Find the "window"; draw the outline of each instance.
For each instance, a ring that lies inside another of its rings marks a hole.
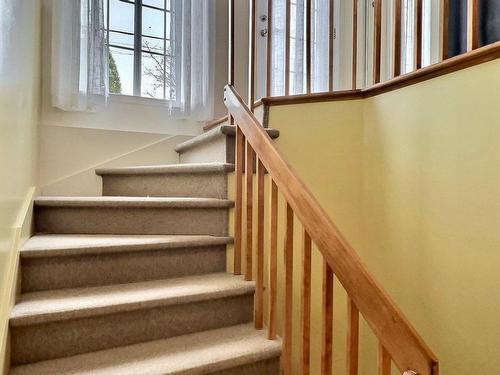
[[[175,100],[173,69],[173,47],[171,22],[172,18],[171,0],[105,0],[105,26],[107,34],[107,43],[109,51],[109,81],[110,93],[115,94],[132,95],[167,100]]]

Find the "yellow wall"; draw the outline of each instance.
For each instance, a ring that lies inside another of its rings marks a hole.
[[[37,133],[39,102],[40,56],[40,23],[41,9],[39,1],[0,0],[0,146],[0,350],[0,374],[3,368],[3,355],[5,350],[7,319],[10,308],[13,270],[17,256],[17,247],[21,234],[22,218],[18,219],[28,209],[22,205],[33,192],[32,187],[36,185]]]
[[[441,373],[461,375],[497,373],[500,365],[500,277],[497,270],[500,260],[500,60],[499,60],[365,100],[276,107],[270,108],[270,126],[281,131],[277,146],[311,189],[349,240],[359,252],[370,270],[386,289],[440,359]],[[345,335],[345,292],[336,284],[335,337],[335,368],[343,374]],[[320,296],[321,262],[317,258],[313,260],[313,333],[316,337],[313,348],[313,374],[319,374]],[[361,374],[376,374],[376,342],[368,327],[362,322]],[[294,321],[298,322],[300,273],[296,273]],[[295,241],[297,272],[300,265],[300,232]],[[298,323],[295,327],[296,342],[300,342]],[[284,236],[280,233],[280,250]]]

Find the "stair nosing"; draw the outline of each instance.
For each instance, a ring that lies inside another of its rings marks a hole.
[[[184,164],[159,165],[143,166],[122,167],[106,168],[99,168],[95,170],[96,175],[102,176],[113,175],[158,175],[195,174],[228,173],[234,171],[234,164],[226,163],[188,163]]]
[[[131,301],[116,303],[106,301],[98,306],[85,306],[84,303],[71,309],[46,311],[42,312],[19,312],[23,303],[23,297],[34,297],[52,295],[59,293],[68,293],[67,299],[71,298],[70,292],[112,290],[113,288],[124,287],[132,288],[139,286],[153,286],[161,283],[170,284],[175,287],[176,282],[180,283],[187,280],[206,280],[211,277],[227,275],[228,284],[231,277],[237,277],[226,273],[209,274],[161,280],[92,287],[86,287],[62,290],[34,292],[21,295],[21,299],[12,309],[9,321],[10,327],[19,327],[63,321],[80,319],[153,308],[186,304],[216,299],[221,299],[253,294],[255,290],[254,282],[246,281],[239,277],[236,285],[230,285],[227,289],[200,292],[187,295],[179,295],[167,296],[145,299],[138,299]]]
[[[96,208],[230,208],[234,206],[234,201],[225,199],[211,198],[175,197],[129,197],[125,196],[121,197],[113,196],[77,197],[55,197],[44,196],[33,199],[36,207],[61,207],[73,208],[77,207]]]
[[[30,240],[36,237],[50,237],[65,236],[68,238],[72,236],[87,237],[102,237],[103,241],[113,235],[46,235],[40,234],[32,237],[20,250],[20,255],[22,259],[74,256],[137,252],[142,251],[151,251],[177,249],[223,246],[234,242],[233,237],[225,236],[193,235],[176,235],[166,236],[142,235],[145,237],[144,242],[126,243],[110,245],[98,244],[89,244],[78,246],[64,246],[56,247],[42,246],[35,248],[30,248],[26,247]],[[152,239],[157,236],[158,241],[146,241],[146,239]],[[116,237],[129,237],[126,235],[114,235]],[[141,235],[136,235],[135,237],[141,237]],[[169,242],[168,237],[172,238]]]
[[[30,364],[13,367],[13,375],[21,371],[22,374],[33,373],[33,370],[40,370],[40,366],[49,365],[58,370],[62,369],[56,365],[73,367],[73,363],[87,364],[102,363],[101,357],[110,358],[119,357],[117,363],[104,363],[105,367],[111,369],[117,368],[122,365],[121,358],[130,359],[134,363],[139,363],[139,359],[129,357],[137,353],[149,369],[151,364],[147,362],[150,358],[160,358],[169,359],[168,363],[187,363],[184,361],[180,362],[175,357],[175,352],[187,353],[191,357],[205,348],[202,343],[210,343],[209,345],[218,349],[217,353],[229,353],[225,350],[221,352],[220,347],[228,342],[239,344],[240,351],[230,352],[228,356],[213,355],[207,356],[197,363],[190,362],[188,366],[180,368],[164,368],[155,374],[168,375],[187,375],[212,373],[269,360],[274,358],[278,359],[282,353],[282,339],[268,340],[263,331],[254,330],[253,323],[247,323],[162,339],[108,349]],[[96,371],[95,367],[88,370],[84,368],[77,371]],[[218,338],[216,333],[223,333]],[[202,347],[195,347],[199,342]],[[250,350],[247,349],[250,342]],[[239,337],[241,342],[236,341]],[[243,346],[246,350],[241,350]]]

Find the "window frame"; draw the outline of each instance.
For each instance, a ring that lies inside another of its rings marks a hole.
[[[167,17],[170,13],[170,22],[172,22],[172,15],[173,13],[171,0],[163,0],[164,8],[157,7],[149,4],[144,4],[142,0],[117,0],[134,6],[134,32],[115,30],[110,27],[110,0],[106,0],[106,25],[105,29],[106,35],[106,47],[110,54],[110,48],[133,51],[133,91],[132,95],[119,93],[109,93],[118,97],[130,97],[143,98],[149,101],[153,100],[158,101],[169,102],[175,100],[171,98],[167,98],[166,72],[167,68],[167,56],[172,56],[167,53],[167,43],[173,44],[173,38],[167,38]],[[158,98],[142,95],[142,58],[144,53],[163,57],[163,98]],[[146,34],[143,34],[142,26],[143,8],[147,8],[163,12],[163,38]],[[134,46],[132,48],[114,44],[110,44],[110,33],[133,36]],[[142,44],[142,37],[153,39],[163,40],[163,54],[157,52],[144,50]],[[168,8],[167,4],[171,5]]]

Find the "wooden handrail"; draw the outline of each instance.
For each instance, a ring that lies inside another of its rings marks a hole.
[[[343,236],[307,187],[273,144],[271,139],[264,130],[259,122],[232,86],[228,85],[224,91],[224,100],[230,114],[235,120],[235,124],[242,132],[247,142],[265,168],[293,211],[333,272],[344,287],[355,310],[361,313],[387,352],[401,371],[413,370],[420,375],[438,375],[438,360],[406,319],[402,313],[370,274],[358,255]],[[292,244],[288,241],[286,246],[287,262],[290,262]],[[286,315],[285,324],[286,335],[290,335],[290,316]],[[285,350],[285,365],[289,366],[289,346]],[[287,219],[291,220],[289,213],[287,209]],[[291,298],[289,289],[285,294]],[[289,338],[285,345],[290,345]],[[286,279],[289,283],[289,274]],[[287,237],[291,238],[289,231]]]

